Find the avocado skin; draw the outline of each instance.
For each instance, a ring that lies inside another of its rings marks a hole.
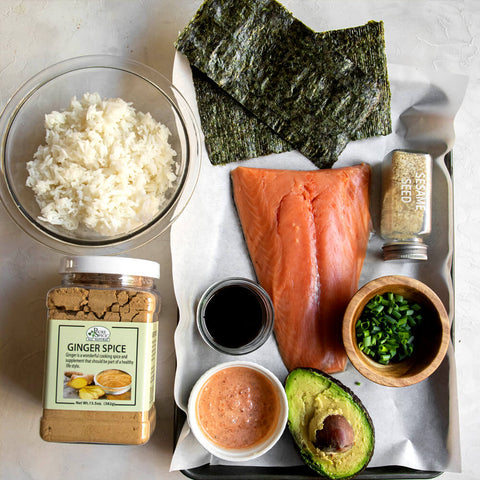
[[[290,372],[285,381],[285,388],[289,405],[289,412],[288,427],[295,444],[297,450],[305,464],[317,473],[325,477],[337,480],[346,480],[354,477],[365,469],[373,456],[375,436],[374,426],[371,417],[360,399],[346,386],[341,382],[328,374],[313,368],[299,367]],[[291,406],[293,399],[303,395],[306,392],[295,391],[295,386],[293,380],[298,375],[309,375],[313,379],[319,383],[319,387],[333,385],[342,391],[342,397],[352,404],[356,409],[360,409],[365,426],[365,434],[371,437],[371,445],[365,453],[364,459],[350,471],[337,474],[333,472],[329,472],[322,463],[321,458],[308,448],[308,442],[299,437],[301,432],[295,430],[292,420],[292,417],[295,413]]]

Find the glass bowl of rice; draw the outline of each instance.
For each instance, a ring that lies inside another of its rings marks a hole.
[[[195,189],[201,162],[200,131],[192,110],[183,96],[162,74],[147,66],[126,58],[104,55],[95,55],[74,58],[55,64],[40,72],[21,86],[6,105],[0,117],[1,142],[0,147],[2,173],[0,187],[1,199],[9,215],[30,236],[53,249],[70,254],[117,254],[143,245],[166,231],[183,211]]]

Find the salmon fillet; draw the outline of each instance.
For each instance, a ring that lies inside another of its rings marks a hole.
[[[234,198],[250,256],[259,282],[271,297],[275,311],[274,333],[281,356],[288,370],[300,367],[313,367],[328,373],[344,371],[347,359],[342,340],[341,327],[344,312],[349,301],[357,289],[371,229],[369,206],[370,167],[365,164],[349,167],[309,171],[262,169],[239,167],[231,172]]]

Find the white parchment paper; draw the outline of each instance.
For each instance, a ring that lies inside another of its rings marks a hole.
[[[334,167],[366,162],[373,168],[371,206],[374,228],[378,227],[381,188],[380,165],[383,158],[389,151],[398,148],[428,151],[434,159],[433,180],[433,209],[432,232],[427,241],[429,248],[429,261],[420,263],[384,262],[381,256],[382,239],[374,233],[371,237],[359,286],[378,276],[397,274],[412,276],[426,283],[441,297],[453,321],[453,291],[451,273],[453,250],[453,199],[451,178],[444,164],[444,155],[452,149],[454,141],[453,120],[463,98],[467,79],[461,76],[420,70],[413,67],[392,64],[388,66],[391,86],[393,133],[389,136],[351,142]],[[201,171],[196,190],[190,202],[171,230],[171,244],[174,287],[180,315],[175,337],[177,368],[175,383],[175,398],[178,406],[185,411],[191,388],[204,371],[217,364],[235,358],[214,352],[203,342],[196,328],[195,311],[200,296],[212,283],[230,276],[255,277],[232,198],[230,171],[238,166],[298,169],[305,170],[315,168],[311,162],[296,151],[253,159],[226,166],[211,166],[204,148]],[[451,344],[447,356],[438,370],[428,379],[416,385],[402,388],[383,387],[367,380],[348,363],[345,371],[335,376],[357,394],[371,415],[376,433],[376,447],[370,466],[398,465],[421,470],[446,471],[460,471],[460,461],[457,398],[454,353]],[[185,422],[176,446],[170,470],[190,469],[205,464],[229,464],[212,456],[196,441]],[[280,441],[270,452],[256,460],[240,465],[289,466],[302,465],[287,430]],[[259,350],[240,358],[257,362],[271,369],[283,383],[286,373],[273,336]],[[190,68],[185,58],[178,53],[174,63],[173,82],[190,103],[198,120],[198,114]]]

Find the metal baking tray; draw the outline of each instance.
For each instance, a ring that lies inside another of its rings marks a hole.
[[[318,480],[319,476],[308,467],[304,465],[289,467],[272,467],[216,465],[205,464],[201,466],[189,469],[181,470],[182,475],[195,480],[213,480],[217,478],[224,480],[271,480],[275,479],[282,480]],[[439,471],[431,471],[411,469],[401,466],[391,466],[381,467],[368,467],[363,471],[357,474],[355,478],[366,480],[388,480],[429,479],[437,477],[445,472]],[[174,419],[174,448],[177,442],[178,437],[186,419],[185,413],[175,404]],[[445,164],[453,181],[453,156],[451,151],[445,155]],[[451,274],[454,280],[454,261],[453,259]],[[451,335],[454,339],[454,325],[452,322]]]
[[[223,480],[271,480],[275,479],[282,480],[318,480],[319,476],[314,473],[311,469],[303,465],[291,467],[266,467],[236,466],[214,465],[206,464],[199,467],[183,470],[180,472],[187,477],[196,480],[213,480],[219,478]],[[367,480],[379,480],[428,479],[437,477],[443,473],[439,471],[425,471],[410,469],[399,466],[389,466],[387,467],[375,467],[367,468],[362,472],[358,474],[355,478]],[[186,418],[185,413],[175,405],[174,431],[175,435],[174,440],[174,445],[176,445],[177,439]]]

